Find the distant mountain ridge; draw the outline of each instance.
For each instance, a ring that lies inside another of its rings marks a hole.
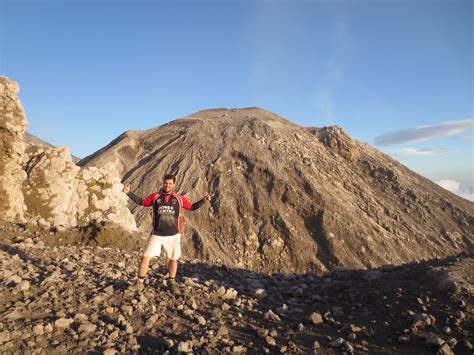
[[[367,144],[354,140],[341,127],[305,128],[270,112],[258,108],[205,110],[145,131],[126,131],[104,148],[78,162],[79,166],[101,166],[111,161],[122,175],[124,183],[131,183],[133,191],[142,196],[157,190],[165,173],[172,172],[178,175],[177,190],[196,202],[208,189],[214,195],[211,204],[199,211],[186,214],[184,249],[188,255],[210,260],[218,260],[255,270],[278,271],[323,271],[342,266],[361,268],[451,255],[464,251],[473,251],[474,221],[474,204],[445,190]],[[144,231],[149,229],[150,217],[148,209],[131,204],[130,208]]]
[[[24,141],[25,144],[27,149],[30,146],[37,146],[46,148],[50,148],[55,147],[55,146],[47,142],[28,132],[25,132]],[[74,163],[78,163],[81,159],[73,155],[71,155],[72,159]]]

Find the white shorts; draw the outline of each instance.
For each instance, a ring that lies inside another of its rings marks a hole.
[[[162,247],[163,248],[168,259],[173,260],[178,260],[181,255],[181,234],[177,234],[172,236],[160,236],[152,234],[149,238],[147,245],[144,252],[144,256],[149,257],[160,256]]]

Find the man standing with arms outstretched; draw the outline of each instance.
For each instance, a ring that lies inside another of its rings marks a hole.
[[[176,180],[174,175],[168,174],[164,176],[162,188],[159,192],[155,192],[144,198],[139,197],[130,191],[130,185],[124,186],[123,191],[137,204],[148,207],[152,207],[152,213],[153,219],[152,226],[153,230],[150,236],[142,258],[140,263],[138,275],[138,285],[142,285],[148,270],[150,261],[152,257],[160,255],[163,248],[169,260],[168,266],[169,270],[169,284],[170,290],[177,295],[179,292],[175,282],[177,270],[178,260],[181,254],[182,214],[181,213],[183,208],[189,210],[195,210],[202,206],[206,200],[211,200],[208,191],[202,199],[195,203],[189,202],[185,197],[174,192],[174,188]]]

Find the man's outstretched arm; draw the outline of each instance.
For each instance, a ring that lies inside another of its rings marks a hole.
[[[129,184],[125,186],[124,185],[123,192],[125,192],[129,198],[137,204],[140,205],[142,205],[142,198],[136,195],[132,192],[130,190],[130,186]]]
[[[202,206],[205,202],[210,200],[210,196],[209,192],[207,192],[202,199],[190,205],[188,209],[192,211],[196,210]]]

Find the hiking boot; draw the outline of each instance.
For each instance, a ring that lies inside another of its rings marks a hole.
[[[171,292],[175,295],[179,295],[180,293],[180,292],[175,280],[174,279],[170,279],[169,281],[168,279],[168,287]]]

